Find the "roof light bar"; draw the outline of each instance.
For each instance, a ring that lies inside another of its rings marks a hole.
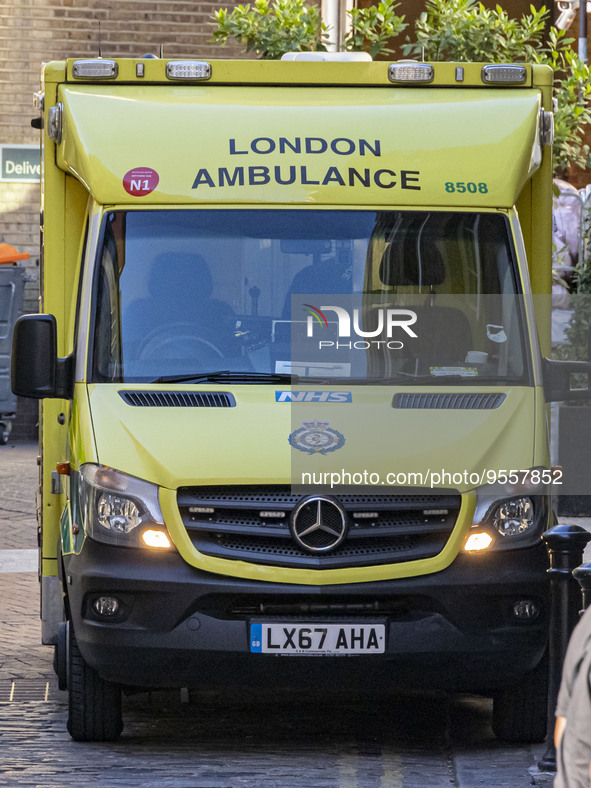
[[[79,60],[74,62],[72,71],[74,78],[103,79],[112,79],[117,77],[118,73],[118,65],[116,61],[99,59],[90,59],[86,60]]]
[[[209,63],[202,61],[171,61],[166,64],[166,75],[168,79],[187,80],[206,80],[211,78],[212,69]]]
[[[496,64],[494,65],[487,65],[482,68],[481,76],[482,80],[485,84],[525,84],[527,77],[527,71],[525,66],[514,64]]]
[[[391,82],[396,83],[422,83],[424,84],[432,82],[434,78],[434,69],[432,65],[426,63],[408,62],[403,62],[391,64],[388,70],[388,77]]]

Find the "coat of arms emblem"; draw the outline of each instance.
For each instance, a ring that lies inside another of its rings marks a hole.
[[[289,442],[292,447],[308,454],[326,454],[340,449],[345,443],[345,438],[342,433],[330,427],[330,422],[317,420],[315,421],[303,421],[301,427],[293,432],[289,437]]]

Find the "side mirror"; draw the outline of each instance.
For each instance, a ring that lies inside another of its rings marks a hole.
[[[547,402],[591,400],[591,362],[552,360],[543,358],[543,371],[545,398]],[[571,388],[571,378],[572,374],[587,375],[587,387]]]
[[[47,398],[70,398],[73,380],[73,357],[61,359],[57,357],[57,328],[55,316],[47,314],[34,314],[21,316],[15,323],[13,337],[11,363],[11,385],[13,393],[19,396],[38,399]]]

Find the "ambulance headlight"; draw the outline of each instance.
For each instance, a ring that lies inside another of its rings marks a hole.
[[[485,532],[492,537],[490,550],[504,550],[516,547],[529,547],[539,542],[542,534],[548,525],[548,498],[544,495],[529,495],[519,494],[507,495],[491,494],[490,488],[480,488],[476,493],[476,506],[472,523],[468,536]]]
[[[496,531],[504,538],[522,535],[534,526],[534,506],[532,500],[528,497],[521,497],[501,502],[494,510],[492,516],[493,525]]]
[[[115,533],[128,533],[141,524],[141,517],[140,510],[134,501],[128,498],[110,493],[104,492],[100,497],[97,504],[98,520],[101,526]]]
[[[157,486],[108,467],[89,463],[81,466],[79,496],[85,529],[89,537],[97,541],[120,546],[163,548],[170,547],[159,503]],[[146,540],[142,536],[147,532],[160,532],[167,538]]]
[[[531,545],[540,538],[541,532],[545,529],[548,509],[547,500],[544,496],[520,495],[501,497],[482,490],[477,494],[476,506],[473,519],[473,531],[487,531],[494,539],[494,548],[504,548]]]

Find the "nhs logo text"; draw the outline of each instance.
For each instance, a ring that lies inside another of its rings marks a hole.
[[[352,403],[352,393],[344,391],[298,391],[284,390],[282,391],[275,391],[275,402],[296,402],[333,403]]]

